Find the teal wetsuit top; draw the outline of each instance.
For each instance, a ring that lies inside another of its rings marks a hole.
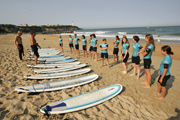
[[[61,45],[62,42],[62,38],[59,38],[59,42]]]
[[[97,39],[96,38],[92,38],[92,44],[94,48],[97,43]]]
[[[72,41],[73,39],[74,38],[69,38],[69,41]],[[73,42],[69,42],[69,44],[73,44]]]
[[[170,75],[170,71],[169,70],[172,64],[172,57],[170,55],[166,55],[162,61],[160,65],[160,75],[162,75],[164,70],[164,68],[168,69],[168,70],[165,76]]]
[[[75,45],[78,45],[79,38],[78,40],[77,36],[75,39],[74,37]]]
[[[138,55],[137,54],[140,50],[142,47],[137,41],[136,43],[132,43],[133,49],[132,57],[133,55],[133,57],[137,57]]]
[[[85,46],[87,42],[86,39],[82,39],[83,46]]]
[[[108,47],[108,43],[101,43],[100,46],[101,48],[105,48]],[[107,48],[106,50],[102,50],[101,53],[108,53]]]
[[[154,51],[154,47],[153,44],[150,44],[145,51],[148,53],[145,57],[144,55],[144,59],[151,59],[152,53]]]
[[[114,48],[118,48],[119,42],[120,42],[117,38],[116,42],[117,46],[114,46]]]
[[[90,42],[90,46],[93,46],[93,42],[91,38]]]
[[[122,47],[123,51],[122,53],[125,54],[126,52],[126,50],[128,50],[130,46],[128,43],[123,43]]]

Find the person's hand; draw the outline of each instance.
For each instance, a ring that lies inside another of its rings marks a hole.
[[[145,51],[145,50],[144,46],[141,50],[141,51]]]
[[[122,60],[124,60],[124,58],[125,57],[121,56]]]
[[[162,78],[162,76],[159,81],[161,84],[163,80]]]
[[[160,69],[158,72],[158,75],[160,75]]]

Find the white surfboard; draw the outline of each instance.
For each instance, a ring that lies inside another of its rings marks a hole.
[[[89,75],[81,77],[69,79],[67,79],[56,81],[51,82],[43,83],[32,85],[26,86],[15,88],[16,91],[23,92],[39,92],[52,91],[64,89],[73,87],[89,83],[97,79],[98,77],[98,75],[96,74],[91,74],[93,75]]]
[[[66,63],[52,64],[45,64],[31,65],[27,65],[28,67],[39,68],[57,68],[68,67],[73,65],[77,65],[81,63],[79,62],[74,62],[70,63]]]
[[[51,64],[58,63],[64,63],[76,61],[76,59],[68,59],[66,60],[62,60],[50,61],[38,61],[38,63],[47,63]]]
[[[84,109],[97,105],[110,99],[114,97],[119,94],[122,90],[123,87],[119,84],[110,86],[97,90],[93,91],[83,94],[69,98],[59,101],[50,104],[45,106],[40,109],[40,112],[48,114],[61,114],[76,111]]]
[[[47,79],[56,78],[67,77],[83,74],[91,71],[91,69],[90,68],[86,68],[86,69],[77,70],[65,72],[57,73],[50,74],[36,75],[30,75],[24,76],[24,78],[29,79]]]
[[[48,69],[44,69],[34,70],[35,73],[54,73],[68,71],[77,69],[87,66],[87,64],[80,64],[78,65],[74,65],[68,66],[61,68]]]
[[[53,56],[61,53],[60,52],[60,51],[55,50],[57,51],[44,52],[39,52],[38,50],[39,55],[42,56]],[[31,55],[34,55],[34,53],[32,52],[28,53]]]
[[[69,59],[72,57],[59,57],[57,58],[38,58],[39,61],[56,61]],[[34,60],[35,59],[29,58],[30,60]]]
[[[58,55],[50,56],[41,56],[38,58],[53,58],[66,57],[65,55],[59,54]],[[30,59],[34,59],[34,56],[30,56]]]

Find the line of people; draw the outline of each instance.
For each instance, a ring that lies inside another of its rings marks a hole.
[[[145,81],[140,83],[145,85],[144,88],[150,88],[151,80],[150,66],[151,66],[152,61],[151,57],[154,50],[155,52],[155,45],[153,37],[150,33],[145,36],[145,42],[147,43],[145,47],[141,46],[139,43],[140,38],[137,36],[133,36],[132,40],[133,40],[132,46],[133,50],[132,55],[133,73],[129,75],[132,76],[136,76],[137,74],[137,79],[141,78],[140,77],[140,54],[142,54],[144,63],[144,68],[146,77]],[[171,47],[167,45],[164,45],[161,49],[161,53],[165,56],[161,63],[160,68],[158,74],[159,74],[158,85],[158,89],[156,92],[159,96],[162,90],[162,94],[159,98],[158,96],[157,99],[164,99],[166,94],[166,85],[167,81],[170,77],[170,70],[169,72],[172,63],[172,59],[171,55],[173,55],[173,52],[171,51]],[[89,50],[89,54],[91,59],[94,59],[94,62],[98,60],[97,52],[97,48],[99,43],[97,39],[96,38],[95,34],[91,34],[90,37],[89,41],[87,41],[84,35],[82,35],[82,40],[83,56],[89,57],[88,56],[87,47],[87,43],[89,42],[90,45]],[[124,69],[121,74],[127,74],[127,63],[129,56],[129,52],[130,44],[126,36],[127,35],[124,35],[121,42],[122,46],[121,52],[122,64],[124,68]],[[108,69],[109,67],[108,54],[108,44],[106,39],[104,37],[101,44],[100,43],[101,57],[101,67],[103,67],[104,63],[104,58],[105,58],[107,65]],[[119,36],[115,36],[115,40],[113,42],[114,49],[113,50],[113,61],[117,60],[116,62],[120,61],[118,56],[120,40]],[[80,40],[77,36],[78,35],[74,34],[75,47],[78,57],[80,56],[79,48],[79,44]],[[71,35],[69,35],[69,39],[68,40],[71,54],[73,50],[75,52],[73,44],[73,39]],[[63,53],[63,47],[62,38],[60,35],[59,43]]]

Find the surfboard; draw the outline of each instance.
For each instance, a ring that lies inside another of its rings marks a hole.
[[[92,91],[87,93],[72,97],[59,101],[50,104],[45,106],[40,109],[40,112],[48,114],[61,114],[76,111],[84,109],[97,105],[110,99],[114,97],[119,94],[122,90],[123,86],[119,84],[115,84],[117,85],[114,85],[99,89],[99,90]]]
[[[59,57],[57,58],[38,58],[39,61],[56,61],[69,59],[72,57]],[[29,60],[33,60],[35,59],[29,58]]]
[[[30,75],[24,76],[24,78],[29,79],[48,79],[55,78],[68,77],[78,75],[84,74],[89,72],[92,70],[90,68],[86,68],[86,69],[77,70],[65,72],[57,73],[50,74],[36,75]]]
[[[80,64],[78,65],[74,65],[68,66],[61,68],[47,69],[34,70],[35,73],[54,73],[68,71],[77,69],[87,66],[87,64]]]
[[[71,63],[66,63],[52,64],[45,64],[31,65],[27,65],[27,67],[40,68],[60,68],[69,66],[76,65],[80,64],[80,62],[73,62]]]
[[[23,92],[39,92],[52,91],[64,89],[73,87],[78,86],[89,83],[97,79],[98,77],[98,75],[96,74],[91,74],[93,75],[89,75],[81,77],[69,79],[67,79],[56,81],[51,82],[43,83],[32,85],[26,86],[15,88],[16,91]]]
[[[77,59],[66,59],[68,60],[63,60],[51,61],[42,61],[44,62],[38,61],[38,63],[51,63],[49,64],[58,63],[63,63],[72,62],[76,60]]]
[[[53,56],[61,53],[59,52],[61,51],[56,51],[44,52],[39,52],[38,50],[39,55],[42,56]],[[31,55],[34,55],[34,53],[32,52],[28,53]]]
[[[62,57],[66,57],[64,55],[60,54],[52,56],[41,56],[38,58],[55,58]],[[34,59],[34,56],[30,56],[31,59]]]

